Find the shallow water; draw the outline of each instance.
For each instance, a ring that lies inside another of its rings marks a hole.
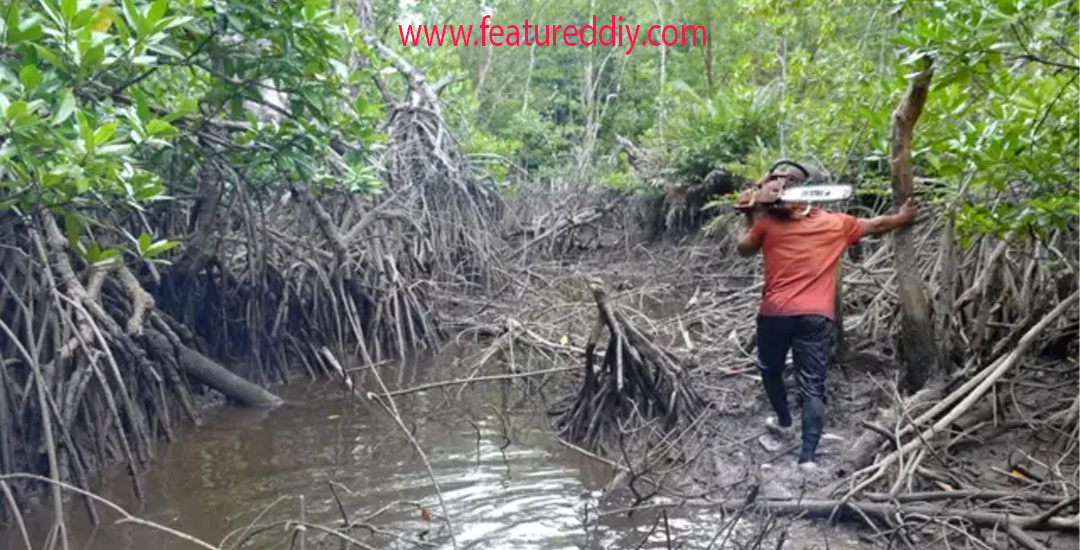
[[[337,382],[301,382],[274,391],[301,406],[262,411],[225,407],[207,416],[202,427],[179,430],[177,443],[157,447],[157,458],[144,476],[145,502],[136,502],[127,476],[116,468],[100,493],[139,517],[188,533],[214,545],[232,548],[250,524],[300,519],[302,511],[308,522],[340,526],[342,512],[355,523],[387,506],[391,507],[369,521],[375,527],[442,548],[452,548],[437,495],[423,460],[386,412],[361,397],[348,396]],[[403,420],[425,452],[440,487],[458,548],[497,549],[705,548],[723,522],[707,510],[680,510],[669,515],[666,531],[654,512],[642,511],[629,520],[623,513],[595,522],[599,493],[613,475],[608,467],[555,443],[539,409],[538,390],[523,392],[499,382],[459,391],[454,387],[396,398]],[[73,549],[97,550],[192,549],[195,545],[147,527],[111,524],[117,516],[102,510],[103,526],[90,526],[80,501],[73,501],[69,530]],[[387,387],[410,387],[429,379],[444,379],[430,362],[426,367],[383,369]],[[281,524],[244,542],[243,549],[289,548],[289,534]],[[363,529],[352,529],[351,535],[375,548],[406,548],[415,546]],[[40,548],[45,535],[42,512],[28,518],[36,548]],[[10,531],[0,534],[0,546],[7,549],[22,548],[21,540]],[[320,537],[310,531],[307,548],[343,548],[338,542],[318,544]],[[398,501],[418,502],[434,515],[430,523],[424,521],[416,504],[392,505]],[[375,388],[371,371],[361,372],[361,386]],[[627,505],[614,497],[604,499],[603,508],[612,509]],[[749,534],[753,527],[748,522],[735,533]],[[524,394],[531,398],[524,403],[514,403]],[[831,549],[844,546],[834,538]]]

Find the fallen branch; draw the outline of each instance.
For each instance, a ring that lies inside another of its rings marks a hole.
[[[1030,493],[1015,491],[973,489],[971,490],[943,491],[932,491],[900,494],[890,498],[889,494],[868,492],[864,494],[865,498],[871,501],[882,502],[889,502],[893,501],[901,503],[918,502],[929,502],[947,500],[995,501],[1008,500],[1013,500],[1038,504],[1059,504],[1063,497],[1041,493]]]
[[[997,360],[973,378],[966,384],[945,398],[944,402],[959,402],[941,418],[928,428],[920,432],[900,448],[894,451],[878,463],[854,474],[853,478],[865,473],[874,472],[871,476],[862,482],[848,493],[849,497],[864,489],[881,477],[890,466],[897,462],[905,455],[932,440],[935,435],[941,433],[963,415],[1010,369],[1015,365],[1046,327],[1069,309],[1076,306],[1080,290],[1062,302],[1025,333],[1014,350]],[[927,417],[930,411],[922,416]]]
[[[276,407],[282,404],[283,400],[267,390],[240,377],[193,349],[182,345],[176,352],[177,365],[186,373],[242,405],[256,407]],[[163,357],[172,347],[167,338],[156,330],[147,328],[144,336],[156,354]]]
[[[476,382],[484,382],[517,379],[570,371],[577,370],[577,367],[563,367],[538,371],[510,374],[482,376],[429,383],[409,388],[392,391],[384,395],[393,397],[430,390],[443,387],[468,384]]]
[[[58,488],[81,495],[103,505],[119,514],[121,518],[116,521],[117,524],[134,524],[154,529],[208,550],[221,550],[220,548],[195,537],[148,520],[143,519],[133,515],[115,503],[100,496],[80,488],[36,474],[14,473],[0,475],[0,482],[15,480],[32,480],[47,483]]]
[[[1040,524],[1040,516],[1021,515],[986,511],[944,508],[925,504],[874,503],[868,502],[833,500],[767,500],[757,499],[751,503],[744,500],[724,501],[716,504],[727,509],[735,510],[747,507],[757,506],[766,511],[777,513],[806,513],[812,516],[831,516],[837,509],[841,512],[855,512],[881,518],[895,519],[897,515],[914,515],[932,518],[942,518],[963,520],[977,526],[989,528],[1009,528],[1069,532],[1080,531],[1080,518],[1055,517]]]

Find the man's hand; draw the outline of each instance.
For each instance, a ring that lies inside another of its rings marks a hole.
[[[916,220],[917,214],[917,210],[913,202],[910,198],[902,204],[898,213],[891,215],[884,215],[869,219],[862,220],[864,234],[869,235],[878,235],[887,233],[897,228],[911,225]]]
[[[901,205],[898,217],[902,225],[910,225],[916,220],[917,214],[917,210],[913,200],[909,198]]]
[[[748,212],[754,204],[755,189],[744,189],[739,195],[735,204],[740,208],[744,208]]]

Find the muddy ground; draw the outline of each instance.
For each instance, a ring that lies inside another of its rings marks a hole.
[[[770,453],[759,442],[769,408],[757,374],[753,343],[754,319],[760,291],[760,258],[744,259],[723,252],[714,239],[704,238],[691,243],[622,247],[530,266],[520,284],[500,297],[501,305],[479,299],[472,311],[459,301],[464,325],[503,326],[513,318],[535,336],[572,348],[581,347],[598,312],[583,283],[589,276],[604,279],[614,301],[638,327],[694,366],[689,372],[690,383],[712,406],[683,457],[685,463],[660,476],[670,489],[638,504],[647,507],[660,503],[691,502],[702,504],[757,494],[759,499],[826,498],[825,489],[835,490],[852,443],[867,429],[864,424],[903,398],[896,388],[901,377],[900,366],[890,356],[893,343],[863,333],[857,297],[847,299],[844,310],[848,355],[830,371],[827,429],[818,453],[824,472],[808,480],[795,470],[797,447]],[[907,492],[973,489],[1024,492],[1035,490],[1075,495],[1076,449],[1065,442],[1073,437],[1029,421],[1036,411],[1068,406],[1078,382],[1075,358],[1035,353],[1024,369],[1002,380],[983,406],[949,435],[955,438],[946,455],[932,457],[924,463],[917,481],[902,488]],[[850,521],[845,528],[865,545],[897,545],[897,533],[906,529],[880,524],[871,527]],[[520,351],[511,369],[524,370],[583,363],[569,351],[530,366]],[[583,377],[576,372],[551,379],[546,391],[566,397],[574,394]],[[1078,542],[1074,533],[1038,533],[1035,538],[1047,548],[1073,548]],[[1013,463],[1042,464],[1057,473],[1042,477],[1018,475]],[[898,537],[908,544],[939,548],[944,543],[916,533]],[[792,413],[798,427],[799,410],[793,369],[786,372]],[[1002,535],[983,538],[1007,544],[1009,538]],[[611,488],[633,476],[625,473]],[[823,520],[800,520],[821,527]]]

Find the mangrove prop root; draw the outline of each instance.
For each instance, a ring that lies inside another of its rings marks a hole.
[[[0,474],[27,471],[82,485],[94,472],[114,461],[126,462],[138,497],[142,495],[140,476],[160,435],[169,440],[177,419],[198,420],[199,398],[213,390],[238,403],[273,407],[280,399],[257,385],[288,379],[289,367],[304,365],[313,376],[329,374],[320,348],[371,363],[438,345],[442,334],[434,307],[439,285],[481,290],[495,276],[491,266],[498,247],[492,236],[503,205],[494,181],[479,172],[461,151],[442,116],[439,101],[418,70],[397,55],[407,89],[403,101],[391,102],[383,128],[390,140],[370,161],[388,193],[364,196],[327,189],[312,197],[302,185],[270,198],[243,166],[232,166],[216,154],[195,155],[191,173],[171,175],[168,186],[193,192],[138,216],[96,211],[93,237],[105,250],[143,232],[183,241],[184,246],[165,256],[170,266],[124,256],[122,265],[89,265],[64,232],[66,219],[47,210],[0,212],[1,318],[11,331],[0,336]],[[199,132],[199,143],[214,147],[251,128],[241,121],[215,119]],[[15,501],[49,486],[20,477],[9,484]],[[336,138],[325,150],[331,172],[353,145]],[[8,504],[0,500],[0,515],[9,516]],[[379,55],[395,57],[389,49],[379,48]],[[85,231],[79,244],[89,246]]]
[[[590,287],[599,317],[585,346],[585,367],[583,383],[573,402],[555,421],[561,437],[590,451],[596,451],[616,441],[621,423],[659,422],[661,433],[668,434],[681,424],[690,423],[702,413],[706,403],[687,382],[684,370],[675,356],[657,345],[612,306],[600,281],[590,281]],[[609,337],[599,372],[594,369],[594,350],[605,327]]]

